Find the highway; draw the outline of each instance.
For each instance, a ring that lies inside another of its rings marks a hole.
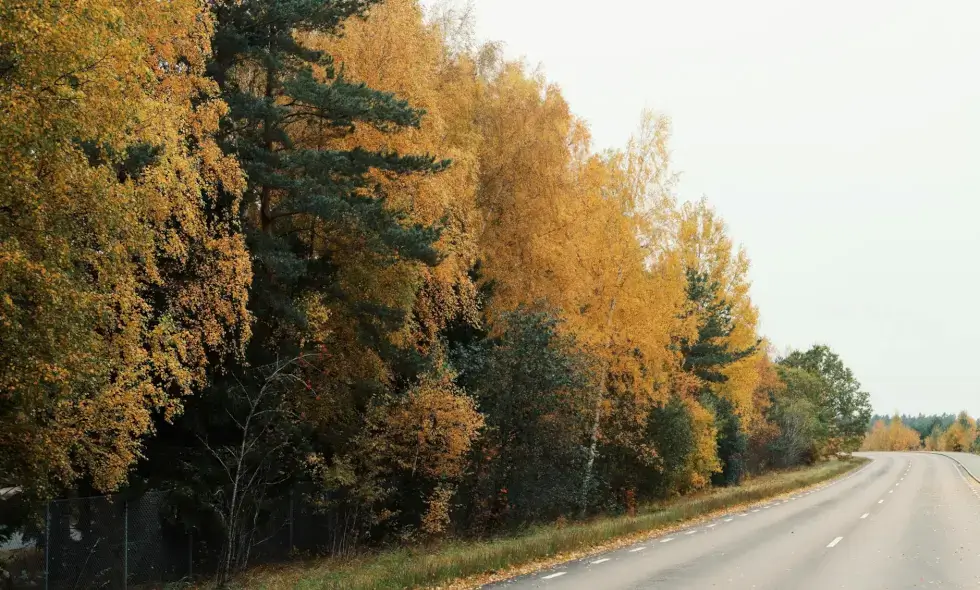
[[[678,531],[606,553],[598,554],[485,587],[500,590],[543,588],[558,590],[711,589],[827,590],[832,589],[980,588],[980,486],[947,456],[919,453],[858,453],[873,460],[859,470],[805,492],[752,506]],[[957,457],[975,474],[980,477],[980,456]]]

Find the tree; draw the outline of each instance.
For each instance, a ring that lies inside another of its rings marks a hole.
[[[969,452],[973,445],[977,431],[975,421],[965,411],[961,411],[957,416],[956,420],[943,434],[941,438],[941,450],[959,452]]]
[[[560,331],[560,322],[552,314],[520,308],[501,317],[500,334],[497,338],[479,337],[468,342],[457,338],[451,357],[461,372],[461,382],[474,396],[486,418],[486,431],[475,447],[473,474],[468,483],[466,497],[471,498],[467,519],[477,530],[528,523],[571,514],[579,502],[577,491],[588,433],[590,362],[577,348],[574,339]]]
[[[783,395],[774,398],[768,412],[769,419],[779,427],[779,434],[770,444],[770,451],[776,464],[783,467],[792,466],[803,462],[812,463],[821,455],[827,442],[830,426],[830,414],[825,409],[826,400],[829,395],[829,386],[819,377],[801,369],[778,365],[777,370],[785,388]]]
[[[718,451],[723,470],[712,479],[717,485],[733,485],[739,483],[746,470],[745,460],[748,449],[748,438],[743,429],[741,420],[731,399],[719,395],[712,385],[725,383],[729,377],[722,371],[729,366],[756,353],[758,343],[742,350],[733,350],[727,340],[736,329],[732,316],[732,304],[720,296],[720,283],[711,280],[708,274],[693,268],[687,268],[688,298],[692,305],[692,313],[698,317],[698,334],[695,340],[681,339],[679,347],[683,360],[683,368],[698,377],[703,383],[700,394],[701,403],[714,410],[718,427]]]
[[[897,413],[887,421],[883,420],[877,421],[870,432],[866,435],[861,449],[871,451],[899,451],[916,450],[920,448],[921,442],[917,432],[903,423],[901,418]]]
[[[237,356],[250,331],[246,302],[251,273],[243,241],[234,228],[234,219],[216,206],[218,193],[233,207],[238,203],[244,180],[233,158],[222,155],[213,138],[226,105],[216,98],[216,87],[204,77],[212,22],[195,0],[156,3],[98,0],[84,3],[5,2],[0,12],[0,120],[4,128],[0,145],[0,486],[17,485],[33,497],[50,497],[82,482],[108,492],[125,482],[129,468],[141,454],[144,438],[152,432],[154,415],[168,421],[181,411],[183,398],[202,386],[214,360]]]
[[[794,351],[780,362],[785,366],[800,368],[820,377],[827,383],[829,395],[826,401],[828,408],[832,412],[831,435],[845,441],[845,448],[856,449],[866,429],[872,413],[868,392],[864,392],[850,369],[845,366],[838,355],[824,345],[815,345],[805,352]]]

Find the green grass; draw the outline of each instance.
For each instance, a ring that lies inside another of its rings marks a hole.
[[[678,525],[686,521],[709,515],[820,483],[851,470],[864,463],[868,459],[853,458],[848,460],[833,460],[805,468],[773,473],[754,478],[737,487],[717,489],[646,507],[636,516],[599,517],[591,520],[560,526],[556,524],[531,528],[514,536],[484,541],[454,541],[428,547],[403,548],[347,560],[323,559],[252,571],[238,582],[244,587],[269,589],[390,590],[444,585],[461,578],[499,574],[561,556],[569,558],[619,542],[627,542],[631,537]]]

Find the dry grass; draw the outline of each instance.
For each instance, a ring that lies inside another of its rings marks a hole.
[[[718,489],[647,507],[636,516],[599,517],[588,521],[561,526],[555,525],[533,527],[514,536],[484,541],[453,541],[430,547],[403,548],[347,560],[323,559],[254,570],[237,582],[241,587],[274,590],[284,589],[379,590],[413,588],[469,588],[593,553],[628,544],[645,537],[742,507],[746,504],[774,497],[819,484],[853,469],[867,461],[858,457],[848,460],[833,460],[811,467],[774,473],[754,478],[737,487]]]

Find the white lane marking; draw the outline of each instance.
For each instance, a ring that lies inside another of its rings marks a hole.
[[[732,518],[728,518],[724,519],[724,522],[730,522],[734,519]]]
[[[671,541],[675,539],[672,537],[669,538],[667,538],[660,541],[662,543],[666,543]]]
[[[604,558],[591,562],[592,565],[595,565],[600,564],[605,562],[610,561],[610,558]]]
[[[746,513],[742,513],[737,516],[741,517],[745,517],[749,515]]]
[[[840,537],[837,537],[827,545],[827,548],[831,548],[837,545],[837,544],[844,538],[839,536]]]
[[[711,528],[717,526],[717,523],[714,523],[706,525],[706,528]]]
[[[755,509],[751,510],[752,513],[756,513],[760,511],[759,509]]]
[[[880,504],[884,502],[884,499],[882,499],[878,501],[878,504]]]
[[[568,572],[559,572],[557,573],[546,576],[545,575],[542,579],[546,580],[556,578],[564,575]]]
[[[888,492],[889,494],[893,493],[894,490],[889,490]]]
[[[692,530],[687,532],[686,531],[685,535],[690,535],[694,534],[698,532],[697,530]]]
[[[763,506],[762,509],[768,509],[772,506],[769,505],[765,505],[767,506]]]
[[[865,513],[859,518],[862,519],[866,519],[869,515],[869,513]]]
[[[646,547],[645,546],[641,546],[630,550],[629,552],[633,553],[634,552],[638,552],[646,549]]]

